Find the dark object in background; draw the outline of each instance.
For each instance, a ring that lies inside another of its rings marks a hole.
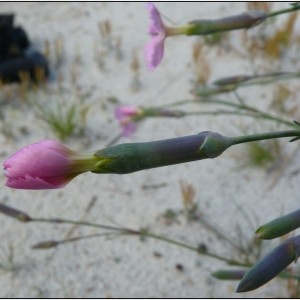
[[[17,57],[14,59],[10,59],[1,63],[0,64],[0,79],[2,83],[19,82],[27,79],[26,75],[28,74],[28,79],[31,79],[35,81],[41,81],[47,78],[48,72],[47,60],[43,55],[37,52],[33,52],[29,56]]]
[[[13,27],[14,15],[12,14],[6,14],[4,15],[0,15],[0,62],[5,60],[19,56],[27,49],[30,44],[29,40],[25,31],[20,27]]]
[[[0,14],[0,81],[3,83],[20,82],[27,72],[28,78],[34,81],[38,81],[44,79],[48,76],[48,63],[45,57],[40,53],[36,51],[30,51],[30,42],[26,33],[22,27],[13,27],[14,15],[12,14]]]

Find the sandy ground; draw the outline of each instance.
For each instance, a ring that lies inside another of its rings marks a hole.
[[[79,94],[82,102],[90,107],[87,116],[85,137],[69,138],[64,144],[75,150],[89,151],[103,148],[120,130],[113,114],[116,104],[108,99],[115,98],[119,104],[156,105],[189,98],[194,72],[192,62],[192,46],[198,38],[179,37],[167,41],[163,63],[153,72],[147,72],[142,50],[147,40],[148,14],[143,3],[0,3],[0,12],[15,12],[16,22],[24,27],[37,48],[44,49],[47,40],[50,45],[51,54],[54,58],[54,41],[60,39],[63,43],[63,60],[58,69],[53,69],[51,81],[46,89],[27,93],[27,100],[35,100],[44,105],[78,103]],[[233,239],[240,241],[238,227],[243,233],[244,241],[253,237],[255,228],[271,218],[298,208],[298,176],[290,176],[298,170],[299,158],[294,158],[293,163],[286,167],[276,184],[269,188],[276,176],[263,170],[238,168],[239,162],[235,157],[243,155],[244,147],[229,150],[217,159],[198,162],[145,171],[124,176],[85,174],[78,177],[63,189],[52,191],[30,191],[14,190],[4,187],[5,177],[1,176],[1,201],[37,217],[79,220],[85,214],[85,220],[105,224],[118,224],[137,229],[148,227],[151,231],[196,245],[203,243],[213,252],[228,255],[232,255],[232,249],[197,222],[188,222],[182,216],[176,224],[169,225],[160,217],[167,209],[180,210],[183,206],[179,182],[183,181],[194,186],[200,212],[212,223]],[[31,250],[31,246],[40,241],[64,238],[70,226],[54,224],[24,224],[0,215],[0,264],[7,263],[7,254],[11,246],[14,250],[12,270],[0,270],[0,297],[235,297],[287,297],[287,292],[284,283],[278,279],[257,291],[240,295],[233,293],[238,283],[219,281],[210,276],[210,272],[226,267],[224,263],[166,243],[150,239],[143,241],[135,237],[100,237],[63,245],[51,250]],[[137,131],[129,140],[124,138],[118,142],[147,141],[197,133],[206,130],[216,131],[226,135],[240,134],[239,127],[247,127],[255,132],[257,124],[252,120],[227,117],[192,117],[179,120],[163,119],[149,119],[142,123]],[[46,138],[55,138],[54,134],[37,116],[30,102],[18,99],[8,102],[2,91],[1,109],[4,115],[1,121],[1,131],[8,130],[14,134],[0,134],[1,160],[22,146]],[[178,24],[198,18],[213,18],[245,11],[245,3],[179,3],[159,3],[158,7],[165,15]],[[218,78],[252,71],[250,64],[226,50],[220,54],[213,48],[207,54],[212,64],[211,81]],[[120,41],[121,58],[115,48],[108,52],[104,39],[99,32],[98,22],[111,21],[111,42]],[[268,104],[261,101],[262,95],[268,95],[270,87],[244,89],[242,95],[262,108]],[[131,65],[134,56],[139,62],[138,76],[140,85],[134,89],[134,74]],[[72,236],[96,233],[97,229],[77,228]],[[91,199],[95,200],[92,208],[86,215],[85,211]],[[290,153],[296,150],[297,144],[286,145]],[[240,207],[252,221],[252,225],[243,217]],[[232,38],[238,41],[239,33],[234,33]],[[272,243],[268,242],[264,251],[268,250]]]

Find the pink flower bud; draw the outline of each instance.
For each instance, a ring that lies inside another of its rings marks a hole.
[[[6,159],[3,164],[6,178],[7,176],[6,186],[18,189],[31,189],[35,190],[44,189],[51,189],[60,188],[64,186],[76,176],[83,172],[96,170],[98,159],[92,154],[79,154],[67,148],[63,145],[53,140],[45,140],[27,146],[21,149]]]

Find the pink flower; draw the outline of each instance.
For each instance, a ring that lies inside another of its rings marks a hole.
[[[141,110],[134,106],[120,106],[115,109],[115,115],[119,123],[122,128],[122,134],[125,138],[126,137],[130,136],[136,129],[136,125],[133,119],[133,117],[134,117],[141,113]]]
[[[151,37],[150,42],[146,45],[145,50],[145,57],[148,69],[151,71],[155,69],[160,63],[163,57],[164,53],[164,43],[166,38],[170,36],[182,35],[183,34],[188,34],[190,27],[195,25],[186,24],[185,26],[173,27],[167,27],[163,22],[161,18],[160,13],[152,2],[147,2],[147,8],[150,14],[150,20],[151,18],[150,24],[148,28],[148,32]]]
[[[7,176],[6,186],[18,189],[31,189],[35,190],[46,189],[54,189],[63,187],[76,176],[85,171],[93,171],[96,167],[98,161],[96,157],[90,154],[79,154],[67,148],[63,145],[53,140],[45,140],[27,146],[21,149],[6,159],[3,164],[6,178]]]
[[[165,27],[158,11],[154,4],[150,2],[151,3],[147,3],[147,8],[150,14],[150,18],[151,20],[148,31],[151,37],[151,41],[146,45],[145,51],[145,55],[148,69],[151,71],[155,69],[159,64],[163,58],[164,50],[164,42],[167,36],[166,34]]]

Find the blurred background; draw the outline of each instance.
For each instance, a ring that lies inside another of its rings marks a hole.
[[[90,2],[78,3],[29,3],[1,2],[0,7],[0,73],[1,77],[0,98],[0,155],[2,160],[23,146],[44,139],[57,139],[72,150],[89,152],[103,148],[112,143],[141,142],[193,134],[208,130],[231,136],[288,129],[293,120],[300,120],[298,104],[299,82],[298,78],[300,37],[298,13],[277,16],[254,28],[200,37],[175,37],[166,39],[164,58],[160,66],[151,73],[145,68],[144,47],[150,38],[147,33],[150,20],[144,3],[135,2],[123,3]],[[279,241],[258,242],[254,237],[255,228],[274,218],[298,208],[299,148],[297,142],[290,144],[283,140],[241,145],[229,150],[219,158],[150,170],[126,175],[100,175],[87,173],[76,178],[62,190],[32,191],[15,190],[5,187],[5,176],[1,175],[1,203],[25,212],[35,218],[62,218],[130,228],[136,230],[158,234],[193,246],[199,253],[141,235],[113,235],[95,228],[55,223],[51,224],[35,222],[24,223],[0,214],[0,297],[62,298],[67,297],[188,297],[291,297],[298,294],[298,281],[277,279],[253,293],[234,294],[238,281],[221,281],[212,276],[212,272],[229,267],[226,262],[205,254],[210,253],[252,264],[276,245]],[[214,19],[241,13],[250,10],[271,11],[288,7],[288,3],[250,2],[221,2],[189,3],[155,3],[167,25],[181,25],[196,19]],[[122,136],[122,129],[114,114],[116,108],[125,105],[147,108],[162,105],[188,113],[184,118],[146,118],[136,122],[136,131],[128,137]],[[214,81],[239,75],[254,77],[250,84],[241,85],[226,92],[203,96],[203,91],[216,87]],[[62,244],[49,249],[35,250],[31,246],[46,240],[62,240],[101,232],[103,236]],[[222,112],[220,101],[247,106],[230,115]],[[253,109],[278,117],[274,119],[254,115]],[[250,116],[239,116],[240,111],[251,112]],[[181,105],[172,106],[177,101],[186,101]],[[273,74],[262,78],[255,77],[263,74]],[[297,272],[297,265],[290,272]]]

